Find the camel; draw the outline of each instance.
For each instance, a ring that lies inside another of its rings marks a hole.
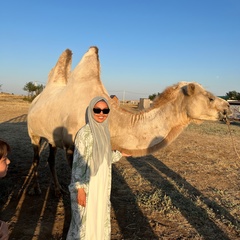
[[[116,102],[110,98],[108,93],[100,80],[100,63],[97,47],[90,47],[74,70],[71,73],[72,52],[68,49],[63,52],[54,68],[49,73],[47,84],[42,93],[37,96],[32,103],[29,109],[27,121],[28,127],[28,131],[34,151],[33,163],[35,176],[35,182],[33,187],[30,191],[31,194],[40,194],[41,192],[38,180],[38,166],[40,158],[39,155],[41,139],[47,139],[50,148],[48,161],[53,178],[55,187],[55,194],[59,196],[62,190],[55,172],[55,155],[58,148],[65,149],[68,162],[71,167],[73,157],[74,145],[74,138],[78,130],[86,123],[85,118],[85,111],[91,99],[96,96],[102,96],[108,99],[111,109],[109,117],[109,124],[112,146],[113,150],[118,150],[132,156],[142,156],[150,154],[168,145],[192,122],[201,122],[207,120],[216,121],[227,116],[230,112],[228,102],[215,96],[206,90],[199,84],[195,82],[180,82],[172,86],[166,88],[154,101],[150,108],[134,113],[122,108]]]

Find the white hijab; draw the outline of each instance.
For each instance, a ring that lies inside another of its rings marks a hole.
[[[91,174],[92,176],[96,175],[97,172],[104,159],[107,161],[108,165],[110,165],[112,157],[111,143],[110,140],[110,134],[108,126],[108,121],[109,115],[107,118],[104,122],[100,123],[96,122],[94,118],[94,114],[93,109],[96,103],[100,101],[105,101],[109,108],[109,106],[108,101],[103,97],[100,96],[93,98],[90,103],[87,110],[87,115],[88,119],[87,120],[89,124],[93,137],[93,161],[91,161],[90,166]]]

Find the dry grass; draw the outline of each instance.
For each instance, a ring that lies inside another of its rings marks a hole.
[[[113,165],[112,206],[112,239],[175,239],[214,239],[240,239],[240,199],[239,186],[240,176],[239,172],[240,160],[234,150],[232,141],[226,125],[222,123],[213,123],[207,122],[201,125],[190,125],[180,136],[177,140],[168,147],[152,155],[139,158],[125,158]],[[11,144],[12,150],[10,155],[11,163],[7,177],[0,181],[0,199],[1,218],[9,223],[11,235],[9,239],[65,239],[70,219],[70,205],[68,193],[59,199],[54,198],[52,182],[46,160],[48,152],[47,144],[43,144],[42,159],[39,166],[40,182],[43,194],[39,197],[26,195],[26,190],[31,185],[32,177],[31,161],[32,157],[32,150],[27,133],[26,116],[29,104],[15,96],[0,96],[0,137],[5,139]],[[70,171],[64,158],[63,151],[58,151],[57,170],[61,184],[66,191],[70,180]],[[235,123],[230,126],[236,148],[240,152],[240,123]]]

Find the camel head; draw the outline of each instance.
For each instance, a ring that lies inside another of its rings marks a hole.
[[[231,113],[230,110],[230,106],[228,102],[223,99],[220,98],[215,96],[211,93],[205,90],[200,84],[196,83],[188,83],[181,87],[184,97],[184,101],[186,105],[186,113],[188,117],[189,118],[193,121],[197,120],[201,121],[208,120],[214,121],[217,120],[221,120]]]
[[[214,121],[221,120],[231,114],[229,103],[223,99],[215,96],[211,93],[205,90],[199,83],[193,82],[179,82],[179,83],[169,87],[158,96],[156,98],[154,101],[151,109],[165,109],[167,105],[172,107],[166,109],[171,109],[172,112],[175,112],[177,118],[185,119],[183,120],[188,121],[203,121],[207,120]],[[164,112],[167,114],[167,111]]]

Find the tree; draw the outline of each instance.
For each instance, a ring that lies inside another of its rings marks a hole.
[[[235,91],[228,91],[230,92],[226,93],[227,98],[230,100],[240,100],[240,93]]]
[[[0,92],[2,89],[2,84],[0,84]]]
[[[158,94],[155,94],[155,93],[151,95],[148,96],[150,97],[147,97],[151,100],[155,100],[153,99],[158,95],[160,95],[159,91]]]
[[[35,94],[36,96],[40,94],[43,90],[44,89],[44,85],[40,84],[42,85],[38,85],[36,86],[37,88],[35,92]]]
[[[31,96],[31,98],[36,90],[36,87],[33,82],[29,82],[27,83],[26,83],[23,89],[23,90],[28,92],[28,96]]]
[[[43,91],[44,87],[41,83],[41,85],[38,85],[32,82],[27,82],[29,83],[26,83],[23,89],[23,90],[28,92],[28,98],[29,96],[32,100],[33,99]]]

